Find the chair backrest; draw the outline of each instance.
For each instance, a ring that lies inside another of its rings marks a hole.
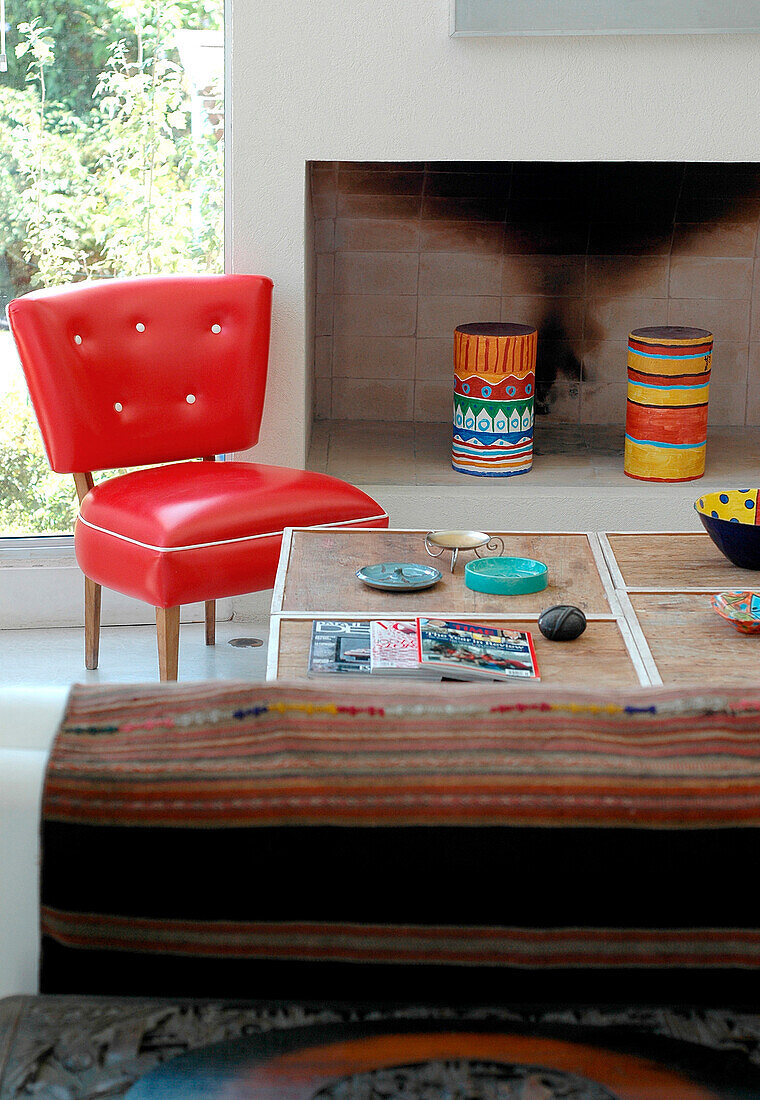
[[[120,278],[37,291],[9,303],[8,316],[52,469],[62,474],[134,466],[190,458],[246,448],[257,442],[263,406],[269,347],[272,281],[257,275],[192,275]]]

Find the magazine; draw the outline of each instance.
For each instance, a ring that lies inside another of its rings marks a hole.
[[[443,677],[466,680],[487,679],[497,680],[520,679],[540,679],[532,638],[528,632],[488,627],[482,625],[436,619],[417,619],[418,657],[423,668],[432,666],[440,670]]]
[[[423,669],[418,660],[417,631],[416,620],[373,620],[370,625],[371,649],[371,671],[373,675],[382,676],[434,679],[441,679],[441,673],[434,667]]]
[[[318,620],[313,623],[308,669],[308,676],[336,673],[352,675],[370,675],[370,625],[368,621]]]

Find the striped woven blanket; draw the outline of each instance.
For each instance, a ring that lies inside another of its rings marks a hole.
[[[627,996],[712,999],[720,976],[732,1001],[755,992],[760,964],[760,921],[751,886],[760,851],[760,690],[644,690],[605,696],[537,688],[471,685],[368,686],[339,684],[213,684],[74,688],[48,766],[42,809],[42,992],[256,997],[510,999],[618,997],[624,977]]]

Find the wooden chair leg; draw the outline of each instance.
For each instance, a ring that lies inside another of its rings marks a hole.
[[[205,644],[208,646],[215,645],[215,630],[216,600],[205,601]]]
[[[85,576],[85,667],[89,670],[94,670],[98,668],[101,605],[101,586]]]
[[[160,681],[177,681],[178,672],[179,630],[180,606],[168,608],[156,608],[157,637]]]

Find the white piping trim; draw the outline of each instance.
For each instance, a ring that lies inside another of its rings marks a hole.
[[[178,552],[188,550],[194,550],[262,539],[282,536],[284,530],[237,537],[229,539],[180,546],[160,546],[149,544],[125,535],[105,529],[83,518],[80,513],[77,518],[79,522],[94,530],[146,549],[160,553]],[[350,527],[355,525],[387,519],[388,513],[383,513],[379,515],[350,520],[314,525],[306,529],[313,530],[336,527]]]

